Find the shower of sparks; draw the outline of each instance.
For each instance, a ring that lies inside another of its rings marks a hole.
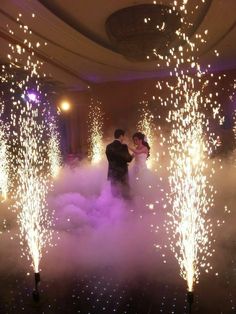
[[[2,95],[0,95],[0,118],[2,114],[3,114],[5,106],[5,104],[1,96],[3,96],[4,93],[2,91]],[[2,75],[3,73],[4,66],[2,66],[2,73],[0,77],[1,79],[1,83],[3,83],[6,78]]]
[[[169,220],[166,224],[166,228],[171,244],[171,248],[180,266],[181,276],[186,280],[189,291],[193,291],[194,282],[198,282],[201,267],[207,271],[212,268],[206,258],[212,255],[211,245],[212,241],[212,225],[208,217],[209,210],[214,204],[214,189],[209,180],[215,172],[209,157],[219,142],[215,134],[211,133],[207,115],[211,112],[213,119],[222,124],[221,107],[219,103],[213,100],[213,94],[207,95],[206,88],[210,82],[206,78],[210,70],[210,64],[204,72],[198,63],[197,54],[201,45],[206,42],[205,37],[209,33],[206,29],[203,34],[197,34],[190,40],[187,34],[190,24],[187,19],[193,12],[187,10],[188,4],[187,0],[173,2],[173,7],[169,10],[169,14],[181,12],[181,27],[176,31],[176,35],[179,40],[185,42],[184,46],[169,48],[169,54],[161,55],[154,48],[153,53],[157,58],[158,62],[157,66],[164,66],[170,69],[170,81],[162,83],[158,82],[157,87],[160,91],[158,98],[163,107],[171,107],[167,121],[171,123],[171,130],[169,142],[169,152],[170,156],[169,175],[170,192],[168,196],[171,206],[169,213]],[[166,97],[160,95],[164,86],[171,93]],[[214,96],[218,97],[218,90]],[[198,6],[193,10],[197,10]]]
[[[3,202],[7,199],[7,195],[9,187],[9,153],[8,148],[7,141],[9,134],[9,130],[7,125],[4,121],[2,117],[4,113],[5,107],[4,96],[4,92],[2,89],[0,96],[0,197]],[[7,79],[7,74],[5,71],[5,66],[3,65],[2,64],[0,77],[1,81],[1,84],[5,84],[4,83]]]
[[[6,133],[6,129],[1,121],[0,122],[0,198],[1,196],[2,200],[6,200],[7,198],[8,189],[9,185],[9,155],[8,150]]]
[[[89,160],[90,158],[92,164],[96,164],[100,162],[102,160],[104,151],[103,142],[103,123],[104,115],[99,105],[95,105],[91,104],[89,108],[88,128],[89,136],[88,140],[89,146]]]
[[[171,219],[169,225],[173,233],[173,239],[171,244],[171,248],[175,254],[180,266],[182,276],[187,282],[188,290],[192,292],[194,282],[199,280],[200,267],[210,268],[206,261],[206,256],[211,255],[210,250],[211,242],[208,235],[212,235],[212,226],[210,222],[206,217],[209,210],[213,203],[213,187],[209,184],[206,173],[207,169],[208,144],[206,143],[204,129],[208,123],[204,114],[198,111],[200,92],[190,92],[185,89],[185,103],[183,107],[175,111],[171,112],[172,126],[172,130],[170,138],[170,156],[171,160],[169,169],[170,173],[169,179],[170,185],[170,199],[172,206],[172,210],[169,215]]]
[[[154,120],[154,116],[151,112],[147,107],[147,103],[145,103],[145,105],[140,111],[140,118],[138,122],[137,129],[144,134],[149,145],[151,149],[150,154],[150,155],[147,161],[147,165],[149,169],[152,168],[155,160],[155,156],[152,152],[153,147],[154,148],[155,128]]]
[[[39,43],[32,43],[30,39],[32,33],[28,26],[21,24],[19,15],[18,21],[20,29],[26,38],[24,39],[22,44],[9,44],[11,52],[8,56],[9,63],[8,70],[11,74],[8,79],[10,98],[12,105],[11,115],[12,147],[11,164],[15,184],[12,188],[11,192],[14,203],[14,207],[18,215],[18,219],[23,256],[27,256],[28,260],[32,260],[32,265],[35,273],[39,273],[39,266],[43,250],[47,244],[50,244],[52,235],[52,219],[47,206],[46,197],[51,184],[50,166],[47,145],[50,131],[47,123],[46,114],[47,109],[44,103],[40,101],[42,94],[40,89],[41,85],[41,77],[39,73],[42,63],[36,57],[35,51],[40,47]],[[37,96],[33,101],[28,96],[32,88]],[[9,29],[10,36],[14,36],[14,31]],[[21,75],[16,71],[21,67]]]
[[[20,145],[18,159],[18,167],[17,171],[18,177],[18,185],[16,189],[16,207],[20,209],[19,216],[18,214],[21,234],[21,244],[27,243],[29,251],[27,253],[29,259],[30,255],[32,259],[32,265],[36,273],[39,272],[39,265],[42,255],[42,250],[51,238],[51,220],[48,211],[46,200],[46,198],[50,182],[48,173],[49,173],[48,165],[46,163],[45,156],[47,153],[47,148],[44,141],[45,124],[37,122],[38,111],[37,109],[33,109],[31,104],[27,102],[27,107],[22,109],[20,119],[19,118],[20,124],[19,132],[20,138]]]
[[[56,178],[58,176],[61,166],[61,161],[60,142],[59,135],[55,122],[51,122],[49,125],[50,129],[49,148],[49,161],[51,170],[51,174],[53,178]]]

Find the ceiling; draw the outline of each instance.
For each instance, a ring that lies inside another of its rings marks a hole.
[[[106,19],[114,12],[125,7],[153,2],[154,1],[136,0],[60,0],[1,0],[0,15],[0,59],[4,61],[9,51],[8,43],[22,43],[24,36],[18,29],[17,19],[18,13],[22,14],[21,20],[32,29],[32,39],[43,44],[38,49],[37,57],[45,62],[44,71],[49,79],[62,83],[67,88],[79,90],[88,88],[88,84],[115,81],[160,77],[166,74],[166,68],[162,66],[158,68],[156,61],[148,62],[133,62],[128,60],[118,52],[116,48],[111,43],[106,33],[105,26]],[[208,28],[207,42],[199,50],[201,64],[211,63],[213,70],[223,70],[236,68],[236,47],[235,43],[236,35],[236,0],[198,0],[189,0],[189,21],[192,25],[192,34],[202,32]],[[158,0],[155,2],[167,5],[172,5],[173,1],[169,0]],[[220,53],[217,59],[214,53],[215,49]],[[9,33],[8,28],[14,29],[14,34]],[[192,10],[198,5],[199,10]],[[32,19],[32,13],[36,15]],[[44,42],[48,42],[45,47]]]

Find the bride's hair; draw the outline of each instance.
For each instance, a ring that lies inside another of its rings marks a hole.
[[[151,156],[150,155],[150,147],[148,143],[145,138],[145,135],[144,134],[140,132],[135,132],[137,133],[133,134],[132,138],[134,139],[135,137],[139,139],[140,140],[142,140],[142,144],[146,147],[147,147],[148,151],[148,155],[147,157]]]

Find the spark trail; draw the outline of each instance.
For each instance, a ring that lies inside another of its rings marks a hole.
[[[96,164],[100,162],[102,160],[103,154],[103,123],[104,115],[98,103],[94,105],[92,103],[89,108],[88,130],[89,134],[88,142],[89,144],[89,160],[90,158],[92,164]]]
[[[53,178],[56,178],[58,175],[60,171],[61,165],[61,159],[60,144],[59,133],[58,133],[56,125],[54,121],[53,121],[49,123],[50,132],[49,145],[49,159],[51,174]]]
[[[40,43],[33,40],[32,33],[28,26],[21,22],[21,16],[19,13],[18,22],[19,30],[16,32],[21,32],[24,39],[22,43],[14,44],[9,44],[10,51],[7,56],[9,63],[5,69],[5,72],[9,73],[7,81],[9,97],[12,107],[10,116],[12,137],[11,142],[12,150],[11,159],[12,177],[14,182],[11,193],[13,200],[15,209],[18,215],[18,219],[23,256],[30,260],[36,276],[36,290],[39,279],[40,263],[45,247],[51,244],[52,232],[52,215],[49,211],[46,200],[49,189],[52,187],[50,171],[50,167],[47,144],[50,134],[46,113],[48,109],[46,105],[42,100],[44,95],[41,89],[42,79],[40,72],[43,63],[37,59],[36,51],[40,48]],[[14,36],[14,30],[8,29],[10,36]],[[34,13],[31,18],[35,18]]]

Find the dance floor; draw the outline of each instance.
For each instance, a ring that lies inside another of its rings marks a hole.
[[[36,303],[32,298],[32,292],[34,285],[34,274],[26,257],[20,258],[21,252],[18,238],[16,234],[18,229],[14,213],[1,204],[1,220],[6,222],[1,223],[0,290],[0,313],[7,314],[60,313],[103,314],[141,314],[172,313],[181,314],[188,313],[188,305],[186,299],[186,282],[179,276],[179,266],[168,247],[165,252],[156,250],[154,246],[154,242],[166,242],[166,235],[161,227],[163,218],[161,213],[155,216],[146,209],[142,213],[136,208],[129,212],[132,207],[132,203],[107,197],[98,187],[106,180],[101,176],[102,169],[95,173],[86,168],[81,170],[67,170],[56,185],[49,200],[49,205],[55,212],[55,233],[53,241],[58,245],[48,249],[48,254],[43,255],[41,265],[40,300]],[[222,186],[222,175],[215,181],[217,189],[221,186],[221,190],[216,197],[212,216],[219,217],[224,203],[231,208],[231,215],[222,215],[226,222],[220,228],[214,227],[214,237],[216,241],[213,245],[216,251],[211,260],[213,268],[209,273],[201,272],[199,283],[195,285],[194,300],[192,313],[203,314],[225,314],[236,313],[236,251],[234,213],[234,206],[236,199],[230,173],[234,173],[230,167],[223,173],[228,179],[226,185]],[[160,224],[160,231],[156,233],[150,231],[150,222]],[[165,254],[166,263],[163,262],[162,254]],[[100,179],[91,181],[91,176]],[[89,193],[85,186],[90,186]],[[83,179],[78,181],[78,175]]]
[[[165,282],[147,281],[143,278],[136,279],[135,282],[122,282],[112,277],[111,270],[98,270],[96,273],[79,276],[75,273],[73,277],[58,278],[48,281],[46,277],[42,279],[40,290],[41,298],[38,304],[31,300],[31,289],[33,278],[27,277],[23,274],[1,273],[1,289],[0,287],[1,298],[0,313],[33,313],[57,313],[108,314],[116,313],[119,314],[140,314],[169,313],[188,313],[185,295],[185,290],[181,281],[170,284],[165,284]],[[232,253],[232,257],[231,261],[227,261],[227,266],[222,275],[220,281],[211,276],[205,278],[197,288],[193,309],[193,313],[216,313],[236,313],[236,262],[235,245],[231,247]]]

